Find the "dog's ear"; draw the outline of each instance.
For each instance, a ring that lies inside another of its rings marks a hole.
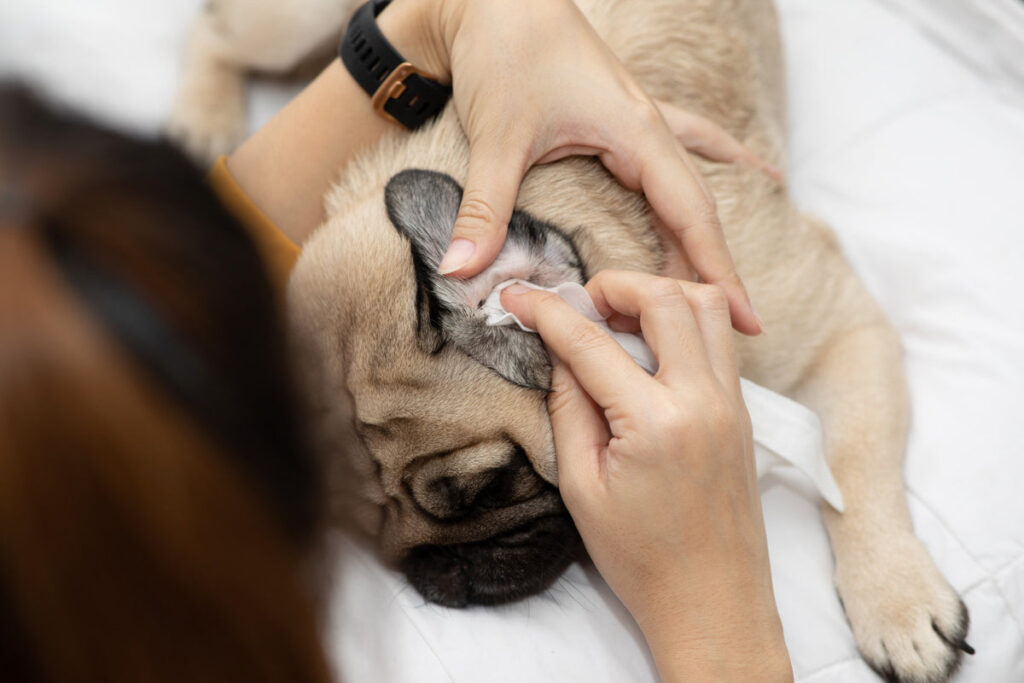
[[[420,170],[405,170],[392,177],[385,188],[385,204],[389,219],[398,232],[410,241],[417,288],[417,327],[420,346],[429,353],[438,353],[446,342],[442,334],[443,320],[451,310],[434,291],[440,277],[437,268],[450,239],[461,201],[462,189],[450,176],[435,172]]]
[[[420,343],[428,352],[437,352],[448,342],[511,382],[528,388],[546,390],[550,387],[550,360],[538,336],[515,327],[486,325],[479,307],[479,287],[494,278],[486,272],[465,281],[438,275],[437,268],[448,246],[462,197],[462,189],[454,179],[442,173],[423,170],[405,170],[395,175],[386,186],[385,199],[388,215],[395,228],[410,241],[418,292],[417,311]],[[582,268],[572,243],[555,228],[516,210],[510,223],[506,243],[499,260],[514,253],[522,271],[508,277],[582,281]]]
[[[414,249],[414,254],[431,272],[435,272],[447,248],[461,202],[462,189],[454,179],[447,175],[431,171],[410,169],[400,172],[391,178],[385,189],[385,202],[389,218],[398,231],[410,240]]]

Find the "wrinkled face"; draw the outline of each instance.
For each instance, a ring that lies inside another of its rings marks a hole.
[[[542,454],[549,448],[543,429],[530,434],[519,426],[506,430],[499,423],[499,409],[491,419],[483,419],[479,410],[469,412],[475,420],[463,424],[454,416],[433,415],[426,421],[402,418],[379,424],[360,422],[360,437],[372,461],[384,463],[377,474],[384,510],[380,531],[381,551],[405,573],[409,581],[427,600],[449,606],[496,604],[524,597],[546,588],[568,565],[579,540],[553,484],[537,474],[527,453]],[[474,399],[484,405],[503,400],[501,394],[486,396],[473,391]],[[440,387],[430,387],[426,392],[442,398]]]
[[[402,264],[371,282],[328,279],[340,267],[325,255],[318,266],[327,276],[304,279],[306,289],[348,289],[344,318],[324,324],[332,309],[310,307],[308,315],[329,327],[318,336],[319,428],[329,458],[344,458],[339,488],[342,507],[362,531],[376,538],[382,557],[401,568],[425,599],[445,605],[495,604],[518,599],[543,590],[570,564],[580,540],[557,493],[555,458],[545,401],[550,379],[550,361],[538,337],[514,327],[487,327],[478,306],[496,284],[516,276],[544,285],[584,280],[581,264],[571,242],[554,228],[519,212],[511,221],[506,245],[493,266],[475,278],[462,282],[435,274],[448,243],[461,198],[461,189],[449,176],[427,171],[402,171],[387,184],[384,206],[373,209],[365,220],[375,220],[382,207],[390,228],[365,247],[379,259]],[[298,305],[327,300],[306,292]],[[314,241],[306,248],[323,252],[330,250]]]

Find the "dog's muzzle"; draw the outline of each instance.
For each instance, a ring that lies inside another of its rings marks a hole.
[[[410,582],[427,601],[450,607],[465,607],[472,604],[493,605],[515,601],[543,591],[565,570],[575,557],[582,542],[568,512],[538,518],[520,527],[481,542],[449,545],[425,545],[414,548],[402,563],[402,569]]]

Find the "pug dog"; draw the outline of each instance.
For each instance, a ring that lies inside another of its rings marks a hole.
[[[382,558],[400,568],[425,599],[448,606],[506,603],[545,589],[578,552],[579,540],[558,495],[556,461],[545,402],[550,379],[550,361],[538,337],[514,327],[488,327],[479,305],[496,284],[515,277],[550,286],[612,268],[658,273],[663,264],[663,248],[644,197],[622,188],[594,158],[571,158],[532,169],[523,181],[506,244],[492,267],[468,281],[445,278],[436,272],[457,215],[469,148],[451,105],[435,122],[410,134],[391,135],[350,164],[326,197],[328,218],[307,242],[289,283],[288,307],[319,449],[329,463],[339,518],[377,545]],[[822,419],[827,457],[846,504],[844,513],[822,508],[835,559],[834,583],[861,653],[869,665],[890,681],[946,681],[960,663],[968,624],[967,610],[913,532],[900,474],[910,413],[898,337],[845,259],[830,229],[795,209],[783,187],[756,169],[699,161],[739,272],[758,307],[769,335],[735,340],[743,376],[812,407]],[[577,0],[581,10],[650,96],[713,119],[763,158],[783,167],[784,96],[779,36],[771,0]],[[204,126],[203,99],[193,95],[218,78],[240,84],[247,68],[267,68],[267,51],[281,57],[274,66],[287,69],[328,34],[340,33],[342,3],[217,0],[196,23],[179,110],[193,114],[182,135],[192,146],[210,150],[231,126]],[[296,27],[319,7],[332,22],[304,39]],[[235,98],[237,87],[220,90]]]

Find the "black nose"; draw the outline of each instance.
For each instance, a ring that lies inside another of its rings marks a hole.
[[[580,540],[570,517],[565,513],[539,518],[525,525],[478,543],[447,545],[425,545],[414,548],[402,563],[402,568],[410,582],[426,600],[449,607],[464,607],[471,604],[492,605],[515,601],[537,593],[548,587],[571,563],[580,545]]]

